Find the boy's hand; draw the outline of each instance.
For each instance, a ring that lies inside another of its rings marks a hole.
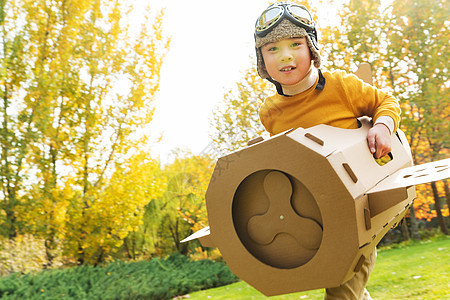
[[[375,155],[373,156],[377,159],[386,155],[391,151],[391,142],[390,131],[386,125],[379,123],[372,127],[369,131],[367,135],[367,139],[370,152]]]

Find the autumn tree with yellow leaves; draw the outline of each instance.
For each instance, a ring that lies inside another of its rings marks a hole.
[[[125,236],[139,227],[144,207],[150,199],[149,192],[153,192],[152,197],[158,197],[161,182],[150,173],[157,167],[153,161],[145,162],[145,154],[140,149],[148,141],[143,133],[153,116],[153,99],[158,90],[161,66],[169,45],[169,39],[163,35],[163,13],[150,10],[146,11],[146,18],[137,34],[131,27],[132,9],[129,3],[122,1],[90,0],[67,1],[57,0],[3,1],[0,8],[1,66],[0,142],[2,146],[0,165],[1,190],[0,201],[1,234],[10,238],[28,232],[44,238],[50,265],[52,258],[52,251],[57,243],[65,243],[66,254],[81,262],[97,263],[104,260],[121,245]]]
[[[179,242],[193,233],[207,225],[207,218],[205,200],[205,193],[207,189],[214,166],[214,161],[207,156],[200,156],[189,154],[178,153],[174,162],[167,166],[164,170],[165,175],[167,179],[167,185],[166,189],[160,198],[155,200],[159,209],[158,213],[160,221],[158,230],[159,241],[157,247],[164,253],[178,252],[186,255],[192,244],[190,243],[181,243]]]
[[[229,89],[224,96],[224,100],[217,106],[212,117],[210,135],[214,144],[213,150],[211,154],[219,156],[238,149],[246,145],[248,141],[262,135],[265,130],[259,120],[258,111],[265,98],[272,94],[275,90],[271,83],[261,80],[256,70],[256,64],[244,71],[242,81],[238,82],[234,88]]]
[[[393,94],[399,99],[402,109],[401,129],[406,133],[411,146],[414,162],[418,164],[441,159],[447,157],[449,152],[449,143],[448,126],[450,122],[449,79],[447,70],[448,44],[450,25],[447,20],[450,12],[446,1],[439,0],[427,1],[414,0],[400,1],[393,1],[384,5],[380,1],[366,0],[351,0],[345,3],[340,15],[343,27],[328,27],[324,31],[325,52],[330,68],[343,68],[349,71],[361,62],[369,62],[374,70],[374,84]],[[437,216],[442,233],[449,233],[443,217],[449,215],[448,204],[450,202],[447,181],[443,181],[441,191],[435,183],[430,183],[434,205],[430,206],[430,214]],[[429,194],[424,192],[428,188],[418,187],[418,197],[413,207],[411,216],[422,218],[423,213],[415,214],[414,208],[427,207],[423,202],[428,202]],[[447,208],[440,201],[446,198]]]
[[[404,121],[412,140],[416,140],[417,149],[413,148],[415,162],[419,163],[448,157],[450,144],[449,134],[450,110],[450,92],[449,88],[450,80],[448,74],[448,59],[450,52],[448,45],[450,26],[448,19],[450,8],[445,0],[423,1],[410,0],[406,1],[393,1],[392,7],[391,20],[393,35],[398,38],[393,39],[391,46],[395,51],[397,58],[406,63],[406,68],[397,77],[406,79],[414,83],[407,89],[403,89],[401,98],[405,103],[405,113],[408,117]],[[450,196],[448,192],[448,180],[441,182],[444,189],[440,190],[435,182],[430,184],[434,200],[434,211],[439,222],[441,231],[448,235],[447,225],[442,217],[449,214],[449,208]],[[446,198],[447,208],[440,201]],[[415,204],[420,204],[421,197]],[[446,192],[445,197],[440,196]],[[424,151],[419,151],[420,147]],[[426,147],[421,146],[425,143]]]

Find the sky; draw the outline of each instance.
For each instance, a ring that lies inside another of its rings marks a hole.
[[[167,160],[173,150],[177,148],[188,150],[195,154],[199,154],[211,143],[208,134],[213,111],[223,98],[226,91],[234,87],[236,83],[242,79],[242,72],[250,67],[254,58],[254,43],[253,32],[255,22],[261,12],[267,7],[269,2],[265,0],[228,0],[224,1],[212,0],[136,0],[138,5],[150,4],[151,8],[165,7],[165,15],[164,30],[172,39],[169,51],[164,61],[161,74],[160,89],[155,102],[156,110],[150,129],[149,135],[151,140],[155,141],[162,136],[160,143],[152,143],[150,153],[154,157],[158,157],[163,161]]]

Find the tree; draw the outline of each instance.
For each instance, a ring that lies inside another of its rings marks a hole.
[[[448,154],[449,142],[448,129],[450,112],[449,99],[449,79],[447,69],[447,58],[449,54],[448,44],[450,24],[448,22],[449,8],[445,1],[439,0],[427,1],[409,0],[407,1],[393,1],[389,20],[392,38],[390,46],[401,64],[398,64],[399,75],[396,80],[400,82],[411,82],[408,86],[400,89],[399,97],[405,104],[405,122],[406,130],[409,134],[415,162],[424,162],[441,159]],[[446,234],[447,229],[441,213],[439,194],[436,184],[432,183],[432,187],[435,205],[441,229]],[[426,147],[422,146],[426,143]]]
[[[243,80],[237,83],[235,88],[228,91],[224,96],[224,100],[215,110],[211,124],[212,129],[210,136],[214,143],[216,154],[223,155],[228,152],[234,151],[243,146],[250,140],[255,138],[263,134],[264,128],[259,120],[258,111],[265,98],[274,93],[274,88],[272,84],[266,81],[262,81],[257,73],[255,64],[245,71]]]
[[[158,227],[157,231],[158,241],[155,246],[160,253],[164,253],[179,252],[186,255],[190,247],[195,247],[189,243],[180,243],[181,240],[193,233],[193,230],[197,230],[207,225],[207,219],[205,203],[205,194],[214,166],[213,161],[207,156],[197,156],[187,153],[178,153],[174,161],[163,170],[167,180],[167,187],[162,196],[154,201],[152,210],[155,214],[152,221],[158,221]]]
[[[146,139],[142,132],[152,119],[153,111],[152,102],[157,91],[162,62],[170,41],[162,35],[163,12],[147,12],[147,17],[138,35],[133,37],[129,22],[132,7],[122,1],[86,0],[75,1],[45,0],[30,1],[23,0],[5,3],[4,11],[6,16],[2,25],[3,58],[2,122],[2,191],[5,199],[1,203],[5,218],[5,232],[12,237],[17,233],[19,221],[27,226],[23,228],[45,237],[50,251],[59,236],[70,237],[76,240],[77,248],[69,247],[79,262],[103,260],[106,249],[100,248],[97,253],[86,253],[88,236],[96,232],[99,215],[94,210],[108,194],[109,184],[122,182],[113,176],[118,168],[141,147],[145,146]],[[46,216],[39,218],[43,226],[37,226],[32,220],[39,214]],[[130,224],[123,223],[124,229]],[[30,212],[29,207],[37,209]]]
[[[371,64],[374,74],[374,84],[381,88],[383,81],[378,71],[382,64],[382,60],[381,56],[383,52],[380,46],[383,42],[382,36],[383,28],[382,24],[383,20],[380,13],[380,2],[371,0],[350,0],[344,3],[342,10],[338,14],[341,20],[338,27],[333,24],[329,24],[321,30],[322,35],[321,42],[323,50],[324,61],[324,65],[331,70],[340,69],[349,72],[355,71],[360,63],[367,63]]]
[[[90,206],[83,210],[86,217],[75,211],[68,216],[68,221],[76,226],[85,226],[67,232],[66,239],[71,242],[72,253],[81,245],[86,257],[92,262],[97,263],[108,257],[114,257],[119,250],[123,248],[124,243],[129,258],[136,258],[136,246],[129,242],[133,239],[143,223],[143,216],[145,212],[145,206],[155,198],[161,197],[166,187],[166,178],[162,175],[162,171],[158,161],[148,158],[148,153],[141,151],[122,163],[117,163],[114,172]],[[86,232],[86,236],[76,236],[80,233]]]
[[[8,2],[2,1],[0,5],[1,46],[0,51],[1,62],[0,66],[1,70],[1,87],[0,92],[1,100],[0,119],[1,123],[0,132],[0,142],[2,146],[0,164],[0,174],[2,190],[1,193],[1,220],[2,218],[0,233],[13,239],[17,234],[17,217],[14,211],[19,202],[19,192],[21,184],[24,179],[23,167],[28,146],[29,141],[34,134],[31,129],[31,123],[35,115],[35,108],[31,107],[28,111],[13,103],[12,99],[20,96],[21,87],[26,84],[26,75],[27,67],[25,63],[26,49],[25,47],[26,39],[25,33],[17,29],[14,25],[19,19],[18,14],[19,8],[12,1]]]
[[[325,31],[325,54],[332,68],[339,67],[349,70],[354,61],[367,61],[373,66],[376,85],[395,95],[400,101],[403,110],[401,125],[406,134],[411,145],[415,163],[421,163],[442,158],[448,151],[448,95],[448,76],[446,71],[446,61],[448,34],[448,23],[445,22],[448,10],[443,1],[394,1],[383,9],[379,1],[361,0],[351,0],[344,5],[344,9],[340,14],[343,25],[337,28],[328,27]],[[419,207],[425,198],[419,194],[419,198],[412,209],[412,218],[414,218],[414,207]]]

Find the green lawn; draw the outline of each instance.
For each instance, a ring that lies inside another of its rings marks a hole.
[[[441,237],[433,241],[423,241],[418,243],[398,245],[391,249],[385,248],[378,251],[377,263],[369,281],[367,288],[374,299],[382,300],[389,299],[450,299],[450,237]],[[267,298],[243,281],[226,286],[194,293],[184,297],[191,299],[265,299]],[[311,291],[280,296],[273,297],[269,299],[323,299],[324,290]]]

